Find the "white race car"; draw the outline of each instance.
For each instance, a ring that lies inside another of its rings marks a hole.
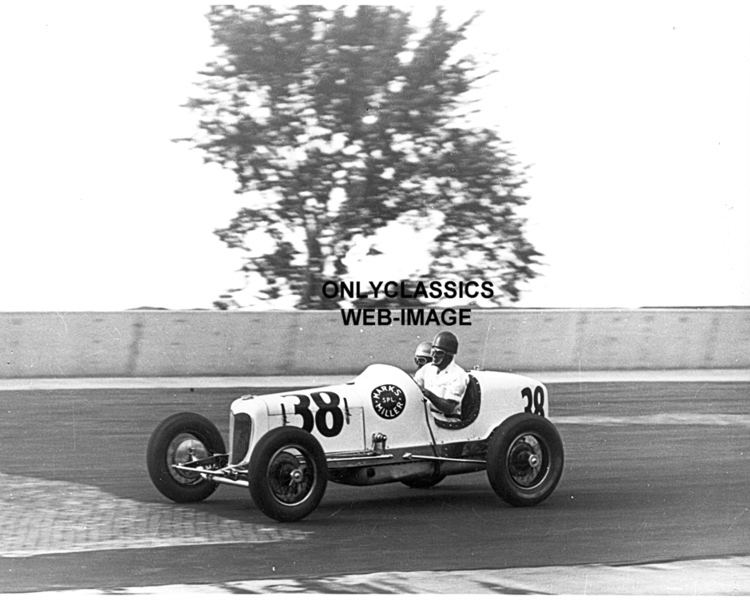
[[[522,375],[488,371],[471,371],[460,420],[446,421],[430,410],[417,383],[406,372],[390,365],[372,364],[349,383],[258,396],[244,395],[231,404],[228,454],[218,428],[206,418],[194,413],[178,413],[160,423],[150,438],[146,460],[151,480],[161,493],[175,502],[199,502],[211,495],[220,483],[247,487],[256,505],[269,517],[283,522],[303,519],[319,505],[328,481],[359,486],[399,481],[411,487],[430,488],[447,476],[486,469],[490,484],[499,497],[512,505],[529,506],[544,501],[555,489],[563,472],[564,455],[561,437],[549,419],[549,398],[545,385]]]

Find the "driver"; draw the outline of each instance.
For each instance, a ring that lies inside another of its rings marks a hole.
[[[451,418],[460,418],[461,404],[468,382],[468,373],[453,360],[458,348],[458,339],[452,332],[442,331],[436,335],[432,343],[431,352],[432,362],[425,365],[418,370],[414,377],[425,397],[430,403],[431,410]]]
[[[420,342],[415,350],[414,357],[414,361],[418,369],[422,367],[426,364],[432,361],[431,351],[432,347],[431,342],[426,341]]]

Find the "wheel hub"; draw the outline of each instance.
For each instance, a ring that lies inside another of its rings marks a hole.
[[[543,449],[538,440],[533,435],[525,434],[518,437],[511,445],[508,452],[508,462],[509,474],[517,485],[526,488],[535,487],[545,476]]]
[[[274,495],[279,502],[291,506],[301,503],[311,493],[314,474],[309,468],[310,460],[300,448],[288,446],[276,452],[269,462],[267,470],[269,484]]]
[[[208,458],[209,454],[204,444],[199,440],[188,434],[181,434],[173,439],[167,449],[167,465],[172,476],[175,480],[184,485],[193,485],[203,480],[200,474],[182,471],[172,466],[188,463],[198,459]]]

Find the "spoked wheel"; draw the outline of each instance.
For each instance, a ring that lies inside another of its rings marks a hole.
[[[276,452],[271,458],[267,467],[267,478],[273,496],[285,505],[296,506],[304,502],[311,494],[315,479],[315,467],[310,463],[309,458],[296,447],[286,447]]]
[[[543,446],[539,438],[530,433],[518,436],[510,445],[507,455],[507,466],[510,477],[515,484],[524,489],[531,489],[535,487],[541,482],[548,471],[550,459],[549,454]]]
[[[324,453],[318,441],[305,430],[294,427],[282,427],[268,432],[260,439],[253,452],[249,467],[250,493],[255,503],[265,515],[279,521],[294,521],[304,518],[318,506],[327,486],[327,467]]]
[[[214,492],[218,484],[207,480],[199,474],[178,469],[174,466],[195,460],[208,458],[216,454],[225,454],[225,447],[221,435],[215,425],[203,416],[192,413],[179,413],[164,420],[154,431],[149,441],[147,452],[147,465],[150,477],[156,488],[165,496],[176,502],[182,503],[202,501]],[[220,467],[224,458],[217,457],[215,467]]]
[[[515,506],[528,506],[537,504],[547,498],[555,489],[562,474],[564,459],[562,440],[553,424],[544,418],[535,415],[517,414],[509,418],[492,433],[489,440],[487,456],[487,473],[491,486],[502,499]]]

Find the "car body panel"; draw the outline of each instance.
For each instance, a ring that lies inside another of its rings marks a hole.
[[[563,443],[554,425],[547,419],[549,408],[546,386],[533,379],[516,374],[471,370],[459,419],[435,413],[411,375],[394,366],[373,364],[348,383],[255,396],[245,395],[231,403],[228,454],[217,426],[199,414],[184,412],[165,419],[151,435],[146,463],[153,483],[165,496],[179,503],[204,500],[221,484],[247,487],[257,507],[271,518],[282,522],[299,520],[315,509],[323,496],[328,481],[347,485],[366,486],[400,481],[408,487],[429,488],[447,476],[484,470],[496,495],[514,506],[529,506],[542,501],[553,492],[561,476],[564,462]]]
[[[231,403],[232,416],[242,413],[248,414],[253,424],[249,444],[242,456],[234,456],[231,440],[233,436],[230,431],[230,455],[236,464],[247,463],[257,442],[264,433],[281,426],[301,427],[311,433],[320,443],[327,456],[373,452],[377,437],[386,437],[381,449],[396,452],[395,460],[402,460],[401,454],[412,449],[486,440],[497,426],[513,413],[532,412],[547,417],[549,406],[546,387],[535,379],[515,374],[487,371],[471,371],[481,390],[481,401],[478,417],[468,426],[457,429],[446,429],[439,426],[424,400],[420,389],[411,376],[397,367],[377,363],[368,367],[349,383],[257,396],[244,396]],[[231,418],[230,429],[235,421]]]

